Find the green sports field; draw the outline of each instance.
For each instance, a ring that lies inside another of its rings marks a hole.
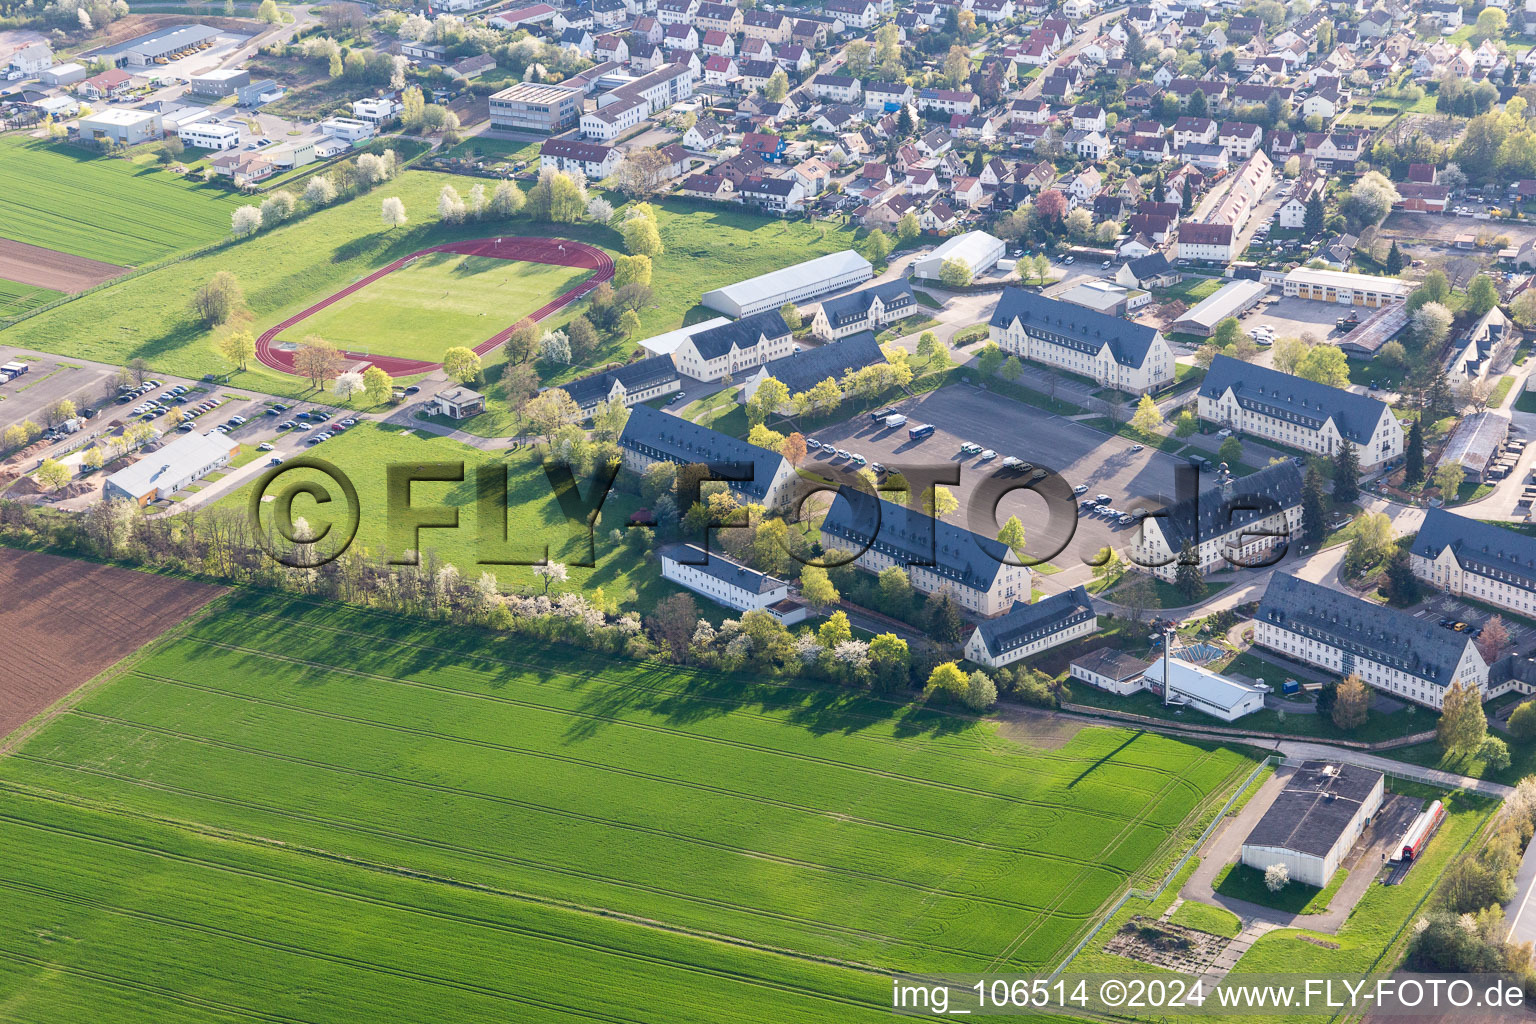
[[[83,1009],[115,1022],[238,1019],[327,1022],[384,1020],[843,1021],[885,1012],[890,970],[1040,969],[1057,961],[1106,901],[1177,841],[1184,825],[1251,764],[1240,754],[1117,729],[1086,728],[1054,751],[1019,747],[989,725],[851,692],[789,686],[624,661],[326,605],[241,593],[128,666],[0,763],[0,1015],[35,1022],[79,1020]]]
[[[18,133],[0,139],[0,237],[119,265],[141,265],[177,252],[214,242],[230,235],[232,210],[250,201],[220,184],[203,184],[171,173],[153,162],[102,157],[84,148],[29,139]]]
[[[588,270],[449,253],[432,253],[388,274],[304,319],[280,335],[280,340],[296,343],[315,333],[346,350],[440,362],[445,349],[456,346],[474,347],[590,278]]]

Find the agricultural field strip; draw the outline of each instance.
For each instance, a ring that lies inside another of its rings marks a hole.
[[[1048,916],[1061,916],[1059,909],[1073,892],[1084,882],[1084,872],[1079,871],[1069,886],[1064,887],[1042,916],[1026,926],[1019,934],[988,966],[987,970],[993,970],[1009,962],[1012,958],[1041,926]],[[1128,822],[1122,832],[1116,835],[1104,852],[1112,851],[1125,841],[1136,822]],[[1196,762],[1197,766],[1213,757],[1213,752],[1208,751]],[[1168,787],[1167,783],[1159,793],[1159,797],[1166,795]],[[1147,803],[1147,814],[1155,804]]]
[[[979,894],[931,886],[881,873],[802,859],[718,841],[709,838],[505,796],[360,769],[290,755],[77,709],[71,713],[81,718],[267,759],[405,787],[470,798],[654,837],[822,873],[835,874],[881,884],[1036,913],[1050,913],[1052,908]],[[348,831],[360,831],[413,844],[421,844],[471,856],[626,886],[634,884],[604,874],[551,866],[543,861],[456,845],[415,835],[352,823],[325,816],[306,814],[255,801],[237,801],[225,796],[21,752],[15,758],[70,771],[77,771],[142,787],[222,803],[230,803],[282,817],[308,821]],[[646,891],[662,891],[677,898],[687,895],[645,885]],[[1106,865],[1091,865],[1125,876]],[[1017,850],[1035,856],[1043,856],[1033,851]],[[1130,821],[1126,830],[1141,822]],[[1069,862],[1067,857],[1051,858]]]
[[[500,667],[513,667],[535,672],[545,679],[563,678],[578,682],[590,681],[591,673],[578,673],[523,659],[491,656],[480,651],[438,646],[321,624],[306,619],[301,630],[291,620],[277,614],[247,611],[241,616],[247,621],[264,620],[274,629],[298,632],[306,638],[317,630],[365,642],[370,650],[382,643],[432,654],[452,656],[459,661],[477,661]],[[737,715],[777,724],[779,717],[750,710],[740,698],[689,694],[689,699],[729,708]],[[915,742],[924,744],[929,752],[961,761],[970,760],[965,754],[915,738],[893,739],[863,734],[859,740],[905,749]],[[685,694],[689,685],[668,686],[606,676],[602,681],[607,686],[668,694]],[[1098,763],[1102,759],[1091,755],[1068,755],[1057,750],[1029,749],[1030,758],[1075,766]],[[1186,771],[1138,765],[1149,773],[1168,775],[1203,798],[1207,794],[1189,781]],[[1018,746],[989,736],[975,742],[976,748],[996,753],[1017,753]],[[634,663],[595,652],[583,652],[586,658],[605,661],[616,668],[632,668]],[[819,692],[825,689],[777,682],[771,687],[777,691]],[[1082,807],[1081,811],[1116,820],[1127,820],[1131,815]],[[696,682],[699,677],[689,669],[673,666],[669,674]],[[898,709],[905,703],[872,697],[866,698]],[[935,709],[931,714],[977,721],[973,718]],[[865,721],[878,721],[873,715],[863,715]],[[1041,806],[1062,807],[1053,803],[1037,802]],[[189,628],[187,639],[199,639]],[[346,649],[332,643],[327,650]],[[1073,864],[1081,861],[1073,856]]]
[[[281,861],[278,867],[292,870],[291,851],[273,847],[235,849],[159,822],[152,825],[171,837],[157,846],[136,832],[131,840],[13,814],[0,807],[0,828],[11,827],[0,856],[28,866],[34,853],[20,831],[41,835],[44,856],[62,844],[108,848],[112,856],[86,855],[66,860],[62,868],[83,876],[74,888],[55,889],[47,895],[63,902],[82,902],[79,892],[120,879],[128,893],[145,899],[126,860],[176,863],[175,889],[198,888],[199,872],[222,878],[195,906],[202,915],[228,914],[245,924],[244,907],[260,902],[263,888],[296,891],[291,920],[286,912],[279,923],[310,942],[347,912],[398,915],[397,927],[423,929],[445,924],[454,943],[494,942],[493,952],[504,953],[499,936],[527,939],[633,963],[636,972],[662,968],[838,1004],[846,1008],[867,1006],[864,1002],[782,978],[764,977],[767,970],[832,969],[827,963],[775,968],[778,958],[747,949],[735,953],[715,942],[691,948],[690,952],[708,951],[715,960],[755,955],[762,974],[657,953],[668,945],[698,941],[685,933],[672,933],[672,939],[646,942],[644,950],[573,933],[570,918],[561,908],[541,908],[509,920],[496,917],[513,913],[493,891],[436,888],[426,893],[429,882],[403,875],[382,880],[351,870],[355,866],[326,862],[297,866],[329,882],[332,876],[370,883],[395,895],[409,895],[411,886],[423,891],[423,902],[410,902],[225,859],[211,859],[171,849],[173,842],[192,843],[244,861]],[[172,921],[209,934],[271,948],[285,946],[298,955],[338,959],[297,943],[271,943],[238,931],[175,918],[159,910],[139,911],[115,901],[90,901],[108,911],[148,921]],[[91,824],[122,826],[118,815],[47,801],[35,810],[91,816]],[[582,917],[579,922],[588,929],[628,936],[627,924]],[[244,1013],[238,1006],[227,1009],[260,1019],[289,1020],[293,1018]],[[0,954],[40,964],[49,962],[0,950]],[[551,920],[544,928],[528,922],[541,916]],[[306,927],[305,916],[320,919],[318,927]],[[30,882],[15,886],[6,887],[47,890]],[[62,971],[72,971],[70,965],[52,964]]]
[[[889,779],[1028,806],[1051,809],[1069,809],[1091,816],[1117,821],[1125,821],[1139,816],[1036,800],[933,779],[928,779],[814,755],[787,751],[773,747],[630,720],[617,716],[551,706],[494,694],[474,692],[428,682],[362,671],[315,660],[300,658],[210,638],[187,637],[197,643],[239,654],[252,655],[299,666],[395,685],[424,689],[447,695],[502,704],[579,719],[743,749],[774,756],[812,762]],[[1123,766],[1169,776],[1172,783],[1196,790],[1183,774],[1136,764]],[[1095,758],[1084,758],[1080,762],[1097,762]]]
[[[348,824],[329,817],[307,814],[157,782],[152,782],[101,769],[75,765],[22,752],[20,759],[126,783],[148,789],[191,796],[213,802],[253,809],[282,818],[320,823],[340,830],[357,832],[539,871],[547,871],[707,904],[746,909],[739,905],[666,889],[660,886],[639,884],[597,873],[554,867],[544,860],[493,854],[477,849],[359,824]],[[736,850],[743,855],[828,872],[853,875],[864,881],[906,887],[933,896],[944,895],[957,900],[987,903],[1029,911],[1039,910],[1033,905],[946,890],[864,872],[858,872],[747,850]],[[258,755],[312,766],[320,763],[302,759],[284,758],[266,751],[234,744],[211,744],[249,751]],[[375,773],[351,772],[366,777],[379,778],[385,781],[402,781]],[[733,849],[726,845],[703,840],[690,840],[717,849]],[[618,823],[592,816],[583,816],[588,820],[610,827]],[[640,828],[650,834],[683,838],[660,830]],[[843,929],[870,937],[875,934],[866,929]],[[811,921],[797,915],[770,915],[792,920]],[[447,787],[433,787],[442,792],[465,792]],[[177,735],[174,730],[158,730],[150,726],[148,730]],[[752,908],[751,913],[768,914],[764,908]],[[79,716],[104,720],[101,716],[83,713]],[[519,806],[527,806],[523,801],[501,801]],[[196,737],[180,734],[180,738],[197,741]],[[488,794],[466,794],[486,799]],[[128,723],[131,727],[145,729],[137,723]],[[1126,824],[1126,830],[1137,823]]]
[[[322,960],[356,970],[387,974],[410,981],[482,995],[546,1010],[569,1012],[569,1008],[491,986],[450,978],[402,967],[386,965],[290,943],[261,938],[231,929],[88,898],[69,891],[18,880],[0,877],[0,889],[124,917],[143,923],[158,925],[304,957]],[[821,994],[809,989],[788,989],[803,995],[817,997]],[[604,1015],[592,1019],[628,1021],[634,1019]],[[690,965],[670,962],[667,967],[688,969]],[[853,1000],[838,1000],[852,1005]]]
[[[191,185],[160,170],[147,171],[129,162],[55,152],[45,144],[0,141],[0,177],[7,182],[0,195],[0,236],[118,265],[136,265],[224,237],[229,233],[229,217],[242,198],[212,186]]]
[[[167,793],[186,793],[208,802],[251,809],[288,820],[318,822],[332,828],[384,838],[395,838],[406,843],[438,850],[459,853],[477,860],[515,865],[541,872],[551,872],[565,877],[590,880],[620,888],[683,901],[689,904],[747,914],[751,917],[810,926],[818,931],[833,932],[849,937],[891,943],[901,940],[868,929],[837,925],[791,913],[768,910],[756,905],[748,907],[725,900],[626,881],[595,873],[551,867],[547,860],[500,856],[448,843],[424,841],[413,835],[404,835],[380,829],[336,823],[333,819],[264,807],[253,802],[220,797],[129,777],[99,769],[62,764],[63,769],[73,774],[118,780],[143,789]],[[976,956],[978,951],[943,946],[930,941],[922,943],[925,949],[936,952],[948,952],[960,956]],[[353,853],[339,854],[326,850],[321,855],[358,859]],[[42,765],[57,763],[28,756],[23,759]],[[976,897],[956,894],[952,898],[969,903]],[[595,910],[608,915],[608,907]]]
[[[180,679],[135,671],[136,677],[308,716],[339,721],[422,738],[551,760],[656,783],[770,806],[820,818],[835,815],[843,823],[923,837],[997,853],[1015,853],[1076,865],[1085,863],[1083,859],[1038,848],[1000,844],[909,825],[857,816],[738,790],[636,770],[530,748],[410,728],[387,722],[303,708],[295,705],[232,693]],[[181,740],[329,771],[519,807],[545,814],[606,825],[797,866],[887,881],[889,875],[855,871],[724,843],[702,837],[584,813],[567,808],[497,794],[434,783],[286,754],[265,748],[244,745],[128,719],[75,709],[70,713],[89,720],[132,728]],[[19,758],[64,768],[77,767],[61,761],[21,752]],[[1110,863],[1088,861],[1090,865],[1128,879],[1131,872]],[[1025,909],[1039,910],[1031,905],[1020,905]],[[1127,826],[1137,821],[1125,819]]]

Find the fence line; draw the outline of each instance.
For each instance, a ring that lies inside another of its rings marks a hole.
[[[1201,834],[1164,876],[1154,890],[1129,888],[1115,902],[1087,934],[1077,944],[1050,976],[1053,980],[1062,974],[1087,945],[1132,898],[1151,900],[1158,898],[1189,861],[1201,848],[1216,828],[1225,818],[1234,804],[1256,780],[1265,768],[1285,762],[1279,755],[1269,755],[1260,761],[1242,784],[1238,786]]]

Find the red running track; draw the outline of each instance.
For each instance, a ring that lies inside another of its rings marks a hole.
[[[539,322],[613,276],[613,265],[610,255],[597,247],[567,239],[511,236],[446,243],[417,251],[400,258],[263,332],[256,342],[256,356],[261,363],[283,372],[294,374],[294,352],[276,349],[273,344],[278,335],[320,310],[372,283],[423,255],[444,252],[594,270],[591,278],[483,342],[473,350],[482,357],[506,342],[517,328],[526,322]],[[371,363],[397,378],[436,370],[442,364],[401,357],[372,355],[343,351],[348,361]]]

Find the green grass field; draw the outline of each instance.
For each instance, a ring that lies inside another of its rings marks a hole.
[[[65,293],[4,279],[0,279],[0,319],[15,316],[28,310],[63,297]]]
[[[1237,916],[1226,909],[1195,902],[1183,902],[1170,917],[1170,921],[1201,931],[1225,937],[1235,937],[1241,932],[1241,922]]]
[[[81,147],[47,143],[15,135],[0,138],[0,199],[0,236],[118,265],[139,265],[229,236],[233,209],[250,201],[220,184],[206,184],[175,175],[153,163],[103,157]]]
[[[504,234],[572,237],[622,254],[622,239],[609,227],[535,223],[525,218],[450,226],[436,217],[437,195],[443,184],[464,185],[462,177],[411,170],[379,189],[202,257],[186,260],[97,291],[18,324],[6,333],[7,344],[117,364],[144,357],[156,371],[194,377],[231,368],[215,351],[212,333],[195,322],[187,305],[196,289],[221,269],[240,279],[258,328],[265,328],[403,255],[444,241]],[[763,218],[741,210],[714,208],[683,202],[658,206],[658,227],[667,250],[655,263],[652,304],[641,310],[642,338],[712,315],[697,303],[705,291],[799,261],[851,247],[854,232],[823,225]],[[235,383],[293,397],[306,391],[304,381],[253,364]],[[410,220],[402,229],[386,230],[379,217],[382,198],[401,197]],[[598,347],[591,365],[627,358],[633,346],[622,338]],[[586,308],[577,302],[544,322],[558,328]],[[553,384],[583,374],[583,367],[559,367],[546,374]]]
[[[570,268],[448,253],[425,255],[312,315],[279,336],[281,340],[298,343],[307,335],[318,334],[343,349],[439,362],[445,349],[454,346],[474,347],[588,279],[592,272]]]
[[[404,533],[391,543],[387,526],[385,466],[442,462],[466,463],[464,483],[419,482],[412,485],[411,499],[414,506],[445,504],[460,511],[460,528],[452,530],[434,529],[421,531],[418,550],[457,567],[464,578],[477,579],[482,571],[492,571],[503,587],[541,592],[542,586],[528,566],[479,566],[475,467],[492,459],[488,454],[454,440],[366,422],[314,448],[313,454],[345,471],[357,489],[362,515],[356,542],[369,551],[397,554],[418,544]],[[608,598],[647,611],[661,598],[676,591],[661,578],[658,565],[609,538],[610,530],[621,526],[640,505],[637,497],[614,490],[604,504],[594,535],[595,567],[582,569],[573,564],[586,556],[585,534],[568,524],[539,465],[525,450],[496,453],[509,467],[508,536],[526,544],[531,558],[540,558],[547,542],[551,559],[570,565],[570,589],[591,593],[599,587]],[[294,513],[317,527],[328,517],[310,499],[301,497],[294,502]],[[253,484],[219,500],[220,506],[244,508]],[[290,475],[299,480],[311,477],[311,470],[293,469]]]
[[[754,1020],[848,1020],[885,1012],[890,970],[1033,970],[1053,964],[1117,889],[1167,856],[1172,837],[1252,764],[1241,754],[1118,729],[1085,728],[1058,750],[1021,748],[991,725],[848,691],[797,687],[619,660],[350,609],[244,593],[142,657],[0,761],[0,1005],[17,1020],[78,1021],[85,1005],[116,1022],[249,1018],[322,1022],[390,1019],[733,1020],[748,1005]]]

